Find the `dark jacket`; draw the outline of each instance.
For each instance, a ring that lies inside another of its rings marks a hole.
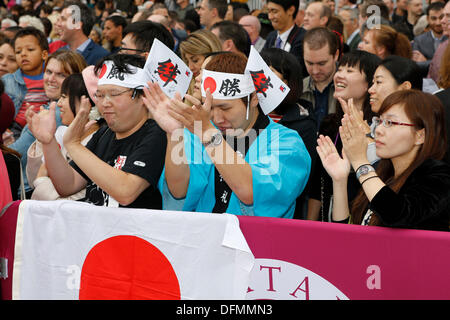
[[[429,66],[434,55],[435,51],[434,43],[434,39],[432,36],[432,30],[415,37],[412,46],[412,50],[416,50],[420,52],[424,55],[427,60],[423,62],[416,62],[419,66],[424,74],[424,78],[427,75]],[[445,35],[440,42],[441,43],[447,39]]]
[[[303,39],[306,31],[303,27],[299,27],[294,23],[294,27],[289,34],[288,38],[288,42],[291,46],[289,52],[295,55],[301,64],[303,73],[303,77],[308,76],[304,62],[303,55]],[[266,42],[264,48],[270,48],[275,47],[275,42],[278,35],[278,31],[274,30],[268,34],[266,38]]]
[[[312,109],[312,104],[308,101],[301,99],[299,99],[298,103],[287,106],[280,105],[284,111],[284,115],[278,123],[297,132],[302,139],[311,157],[311,171],[309,181],[311,178],[311,174],[314,170],[315,164],[317,160],[317,153],[316,149],[317,143],[317,132],[316,130],[317,126]],[[306,219],[306,214],[305,205],[307,200],[308,188],[310,184],[308,181],[307,185],[301,195],[296,199],[296,208],[294,214],[294,218],[299,219]]]
[[[446,162],[430,159],[427,160],[414,170],[405,182],[401,189],[396,193],[386,186],[379,191],[372,200],[370,204],[370,208],[381,220],[383,226],[416,229],[420,229],[440,231],[449,231],[450,205],[450,167]]]
[[[86,61],[87,65],[94,65],[102,58],[110,54],[110,52],[109,52],[101,46],[92,41],[90,41],[90,42],[86,48],[83,52],[82,55]]]
[[[435,96],[440,99],[444,107],[445,113],[446,132],[447,134],[447,152],[444,161],[445,161],[450,164],[450,88],[435,93]]]

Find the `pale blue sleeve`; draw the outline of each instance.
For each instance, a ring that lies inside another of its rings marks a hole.
[[[206,157],[209,161],[205,162],[204,153],[203,155],[204,149],[198,138],[186,129],[184,131],[184,144],[186,156],[189,165],[190,173],[189,183],[186,198],[178,199],[173,196],[168,188],[165,178],[165,167],[163,171],[158,184],[158,187],[162,195],[163,201],[163,209],[166,210],[189,211],[196,211],[197,205],[203,195],[204,197],[208,179],[208,163],[212,162]]]
[[[295,131],[276,125],[261,133],[257,141],[258,145],[253,145],[248,154],[248,161],[252,169],[253,183],[253,210],[255,216],[260,216],[292,218],[295,208],[296,199],[301,194],[305,187],[309,177],[311,168],[311,158],[300,136]]]

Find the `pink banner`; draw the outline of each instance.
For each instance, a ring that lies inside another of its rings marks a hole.
[[[252,217],[239,217],[240,227],[256,259],[247,294],[247,299],[280,299],[309,300],[325,299],[378,300],[450,299],[450,233],[347,225],[307,221]],[[11,299],[11,288],[13,272],[15,229],[19,204],[17,200],[0,217],[0,271],[1,299]]]
[[[368,300],[383,299],[390,300],[403,299],[407,300],[418,299],[450,300],[450,233],[442,232],[396,229],[306,221],[269,218],[239,217],[241,229],[257,261],[252,272],[252,279],[247,297],[254,299],[337,299]]]

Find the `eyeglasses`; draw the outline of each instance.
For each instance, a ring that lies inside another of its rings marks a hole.
[[[386,128],[392,127],[392,125],[412,126],[416,126],[414,124],[404,123],[393,121],[389,119],[382,119],[378,117],[373,117],[372,119],[372,123],[374,123],[377,128],[381,123]]]
[[[119,51],[118,49],[119,53],[121,51],[132,51],[144,53],[148,52],[147,50],[137,49],[128,48],[124,47],[119,47]]]
[[[134,89],[131,89],[131,88],[120,92],[110,92],[108,93],[96,92],[94,95],[97,101],[101,103],[102,102],[107,98],[109,98],[109,100],[113,101],[118,97],[125,93],[130,91]]]

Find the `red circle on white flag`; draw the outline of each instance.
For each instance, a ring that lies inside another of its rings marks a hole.
[[[170,262],[160,250],[150,243],[136,236],[116,236],[104,240],[95,245],[88,253],[82,267],[79,296],[79,300],[113,300],[117,299],[124,300],[180,300],[180,286],[176,275]]]
[[[105,74],[107,70],[107,68],[106,64],[103,64],[101,70],[100,74],[99,75],[99,79],[101,79]]]
[[[216,89],[217,87],[216,81],[211,77],[206,77],[203,83],[203,85],[205,92],[209,87],[211,95]]]

